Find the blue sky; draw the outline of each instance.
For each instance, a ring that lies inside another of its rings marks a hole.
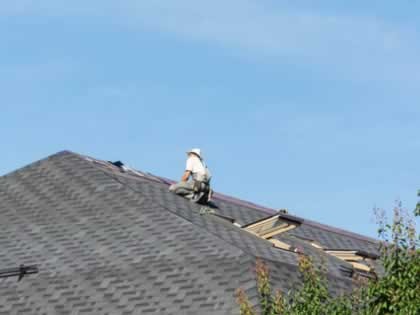
[[[203,1],[182,0],[166,1],[103,1],[17,0],[2,4],[0,11],[0,131],[3,136],[0,175],[64,149],[108,160],[121,160],[138,169],[173,178],[180,178],[184,165],[184,151],[190,147],[202,147],[213,173],[214,189],[275,208],[288,208],[292,213],[371,236],[377,234],[371,209],[375,206],[391,209],[396,199],[401,199],[407,208],[415,207],[420,171],[420,88],[420,4],[376,1],[352,1],[350,5],[331,1],[288,1],[221,0]]]

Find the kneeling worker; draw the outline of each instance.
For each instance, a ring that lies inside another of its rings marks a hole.
[[[177,183],[170,186],[169,190],[190,200],[194,202],[201,203],[206,203],[210,201],[211,195],[210,182],[211,178],[211,174],[203,160],[202,155],[200,149],[193,149],[187,152],[188,158],[186,164],[186,169],[181,181]],[[188,181],[191,176],[192,181]]]

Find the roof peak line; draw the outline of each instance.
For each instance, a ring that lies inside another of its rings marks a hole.
[[[376,244],[379,241],[373,238],[349,231],[322,223],[317,222],[312,220],[303,219],[293,215],[287,214],[287,216],[295,217],[304,221],[303,224],[324,230],[330,232],[346,236]],[[238,198],[230,196],[217,192],[213,194],[214,199],[231,203],[237,205],[246,207],[264,212],[270,215],[275,215],[279,213],[279,211],[272,208],[267,207],[260,205]],[[145,179],[153,181],[162,183],[168,185],[176,182],[165,177],[157,176],[152,174],[139,171],[130,167],[134,174],[140,176]],[[90,160],[109,164],[114,167],[118,167],[107,161],[103,161],[86,155],[81,154],[68,150],[64,150],[59,152],[51,156],[56,156],[68,154],[74,155]]]

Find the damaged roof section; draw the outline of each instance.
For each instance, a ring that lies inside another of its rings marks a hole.
[[[239,314],[233,293],[238,287],[245,288],[253,303],[257,303],[257,290],[253,271],[256,257],[260,257],[268,264],[273,276],[273,287],[286,291],[300,281],[297,256],[299,252],[309,255],[318,263],[326,261],[332,292],[337,294],[351,289],[354,283],[353,276],[360,264],[374,262],[378,244],[373,240],[238,199],[216,193],[211,207],[204,207],[193,203],[168,191],[169,180],[130,167],[121,162],[108,162],[65,151],[0,178],[0,269],[23,265],[37,265],[40,273],[26,276],[19,284],[9,280],[0,282],[0,314],[147,314]]]
[[[276,210],[257,205],[246,201],[216,193],[214,197],[214,210],[207,212],[200,208],[200,214],[209,214],[225,220],[260,238],[269,242],[275,248],[296,253],[309,252],[312,256],[317,255],[330,262],[330,270],[333,274],[351,277],[357,272],[370,277],[375,276],[375,266],[377,266],[378,250],[378,245],[375,240],[361,235],[305,219],[289,214],[287,210]],[[174,181],[150,174],[141,172],[130,168],[119,161],[110,163],[120,168],[123,172],[138,175],[149,180],[168,185],[174,183]],[[371,252],[368,259],[355,259],[354,256],[344,258],[337,253],[341,252],[345,253],[352,252],[349,248],[355,249],[359,253]],[[243,219],[248,209],[252,209],[252,213],[260,216],[252,219]],[[342,249],[337,251],[326,250],[333,244],[341,244]],[[231,206],[239,209],[239,211],[226,211]],[[173,196],[177,199],[181,199],[193,207],[191,203],[177,196]],[[315,247],[318,251],[313,252],[308,245]],[[315,236],[311,239],[301,236],[308,235]]]

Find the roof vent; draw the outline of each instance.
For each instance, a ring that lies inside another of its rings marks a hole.
[[[120,161],[114,161],[116,162],[107,161],[112,164],[113,164],[113,165],[118,167],[121,168],[124,166],[124,165],[125,164]]]
[[[118,167],[121,171],[122,172],[126,172],[130,170],[130,168],[126,166],[123,162],[119,161],[114,161],[116,162],[107,161],[114,166]]]

